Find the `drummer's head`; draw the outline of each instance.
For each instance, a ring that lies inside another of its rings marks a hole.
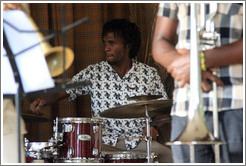
[[[115,38],[121,38],[123,41],[124,45],[129,47],[129,54],[130,58],[135,58],[140,48],[141,42],[141,33],[139,30],[139,29],[135,23],[132,23],[125,19],[115,19],[105,23],[103,27],[102,38],[102,39],[109,33],[113,33]]]

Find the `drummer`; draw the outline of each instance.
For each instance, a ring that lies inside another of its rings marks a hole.
[[[41,98],[37,99],[31,103],[30,107],[33,112],[38,114],[42,107],[50,104],[58,100],[66,97],[70,100],[75,100],[78,96],[90,94],[91,100],[91,104],[92,116],[95,118],[104,118],[104,127],[102,131],[102,150],[107,151],[132,150],[130,151],[139,150],[146,151],[146,142],[141,139],[145,133],[146,122],[144,117],[140,118],[118,119],[106,118],[100,117],[100,114],[107,109],[135,102],[133,101],[128,101],[127,98],[142,95],[160,95],[164,97],[161,99],[168,99],[164,86],[156,69],[145,64],[139,62],[135,59],[141,46],[141,33],[135,23],[132,23],[124,19],[115,19],[104,24],[102,35],[102,39],[104,46],[105,57],[106,61],[102,61],[94,65],[90,65],[75,75],[69,83],[73,83],[88,80],[91,82],[91,86],[84,86],[76,88],[66,89],[66,91],[47,98]],[[157,142],[158,131],[153,127],[151,126],[150,132],[153,139],[151,146],[151,151],[158,154],[157,160],[160,162],[172,162],[172,157],[170,149]]]

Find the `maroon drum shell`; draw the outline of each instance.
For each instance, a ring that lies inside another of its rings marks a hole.
[[[79,159],[94,158],[98,158],[100,157],[101,147],[101,130],[102,120],[101,120],[94,118],[62,118],[58,120],[58,126],[71,125],[72,127],[72,131],[70,132],[63,132],[62,145],[58,150],[58,159]],[[96,155],[93,154],[93,150],[94,148],[98,150],[98,154]],[[94,132],[93,126],[94,127],[98,128],[98,132]]]

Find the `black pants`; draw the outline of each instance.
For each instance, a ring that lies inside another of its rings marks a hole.
[[[223,163],[243,163],[243,110],[241,109],[239,110],[231,110],[227,111],[219,112],[219,137],[220,141],[227,143],[220,146],[220,161]],[[195,162],[200,163],[213,163],[215,158],[214,153],[214,145],[195,145]],[[172,145],[172,150],[173,158],[174,162],[179,163],[186,163],[190,162],[189,145]],[[186,122],[186,117],[173,116],[172,120],[171,141],[176,139],[181,133],[184,129]],[[209,130],[213,135],[213,119],[212,112],[207,111],[205,114],[206,123]]]

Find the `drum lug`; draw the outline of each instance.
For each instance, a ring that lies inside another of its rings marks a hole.
[[[42,156],[40,151],[39,150],[36,154],[36,156],[35,156],[37,160],[41,160],[42,159],[41,155]]]
[[[29,143],[29,141],[25,136],[24,141],[25,143]]]
[[[97,156],[98,154],[98,149],[94,148],[93,149],[93,153],[92,151],[93,156]]]
[[[68,157],[69,159],[72,158],[73,154],[74,156],[74,151],[73,147],[69,147],[68,153]]]
[[[73,132],[74,128],[72,124],[64,124],[64,132]]]
[[[99,127],[97,126],[93,126],[93,133],[98,133],[99,129]]]

